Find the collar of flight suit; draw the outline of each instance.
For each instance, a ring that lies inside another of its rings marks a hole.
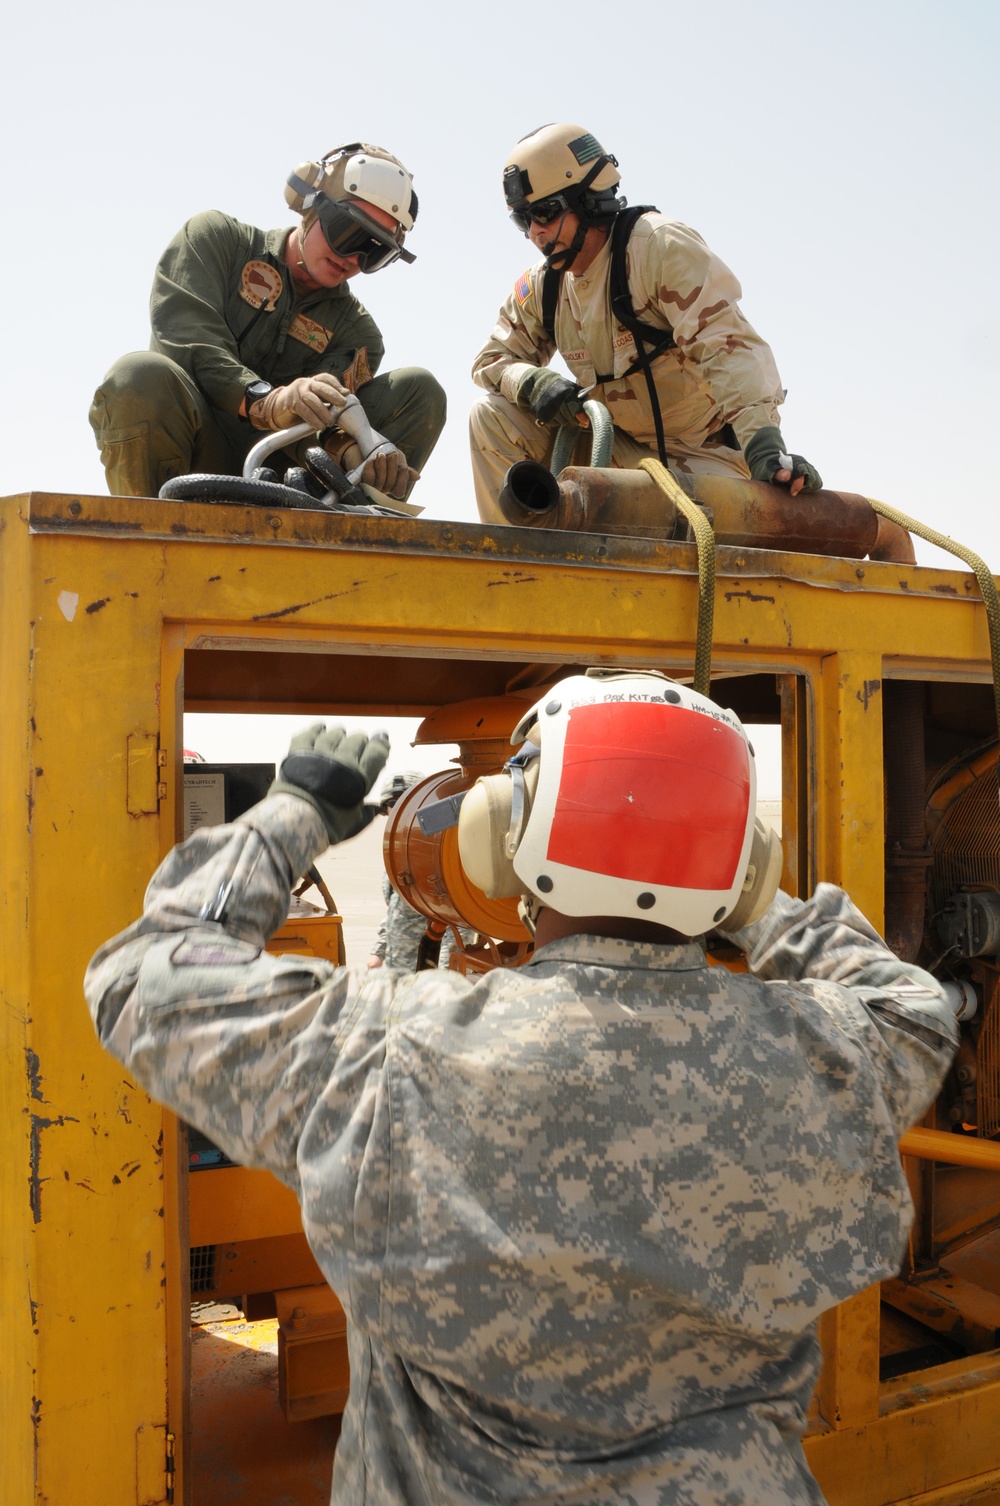
[[[287,279],[295,301],[301,303],[312,299],[335,300],[354,297],[346,281],[332,288],[319,287],[297,297],[285,260],[284,250],[288,237],[296,231],[297,227],[292,226],[264,232],[266,250],[276,261]]]
[[[697,940],[681,944],[660,944],[578,933],[549,943],[537,949],[525,967],[525,971],[535,963],[561,961],[626,969],[644,969],[654,971],[683,971],[704,970],[707,966],[704,949]]]

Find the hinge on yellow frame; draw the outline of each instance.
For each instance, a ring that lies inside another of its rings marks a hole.
[[[167,763],[167,753],[160,748],[158,734],[144,731],[137,731],[127,735],[126,798],[128,814],[132,816],[157,815],[161,801],[167,796],[167,786],[160,776]]]
[[[136,1431],[136,1506],[173,1506],[174,1498],[175,1462],[174,1457],[175,1437],[164,1424],[143,1424]]]

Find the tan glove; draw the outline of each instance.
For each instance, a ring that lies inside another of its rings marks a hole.
[[[404,453],[397,448],[372,455],[363,465],[360,480],[396,500],[405,500],[420,474],[408,465]],[[353,473],[363,462],[362,452],[357,443],[342,435],[331,436],[326,446],[327,451],[346,473]]]
[[[276,431],[292,427],[300,422],[309,422],[318,432],[329,427],[335,421],[328,409],[340,410],[349,394],[348,389],[332,375],[322,372],[308,377],[299,377],[286,385],[273,388],[271,392],[251,405],[248,416],[254,428],[267,431]]]

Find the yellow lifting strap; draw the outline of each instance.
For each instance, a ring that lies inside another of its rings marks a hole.
[[[669,471],[658,459],[646,458],[639,462],[639,468],[647,471],[690,525],[696,542],[698,566],[698,614],[693,689],[704,696],[710,696],[712,644],[714,621],[715,568],[715,540],[712,527],[700,506],[689,498]]]

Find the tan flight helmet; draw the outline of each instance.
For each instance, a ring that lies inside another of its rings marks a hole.
[[[322,159],[301,164],[288,176],[285,191],[286,202],[296,212],[302,215],[302,234],[306,234],[317,218],[316,201],[318,194],[334,202],[348,202],[357,199],[376,205],[394,217],[404,233],[412,229],[417,213],[417,200],[411,175],[402,163],[384,148],[367,143],[355,142],[338,147],[325,154]]]
[[[532,217],[527,214],[527,206],[553,199],[552,210],[569,209],[589,221],[605,219],[625,207],[625,200],[618,197],[616,190],[620,182],[617,160],[606,152],[594,135],[578,124],[564,122],[542,126],[520,140],[503,168],[503,189],[508,208],[519,229],[526,231]]]

